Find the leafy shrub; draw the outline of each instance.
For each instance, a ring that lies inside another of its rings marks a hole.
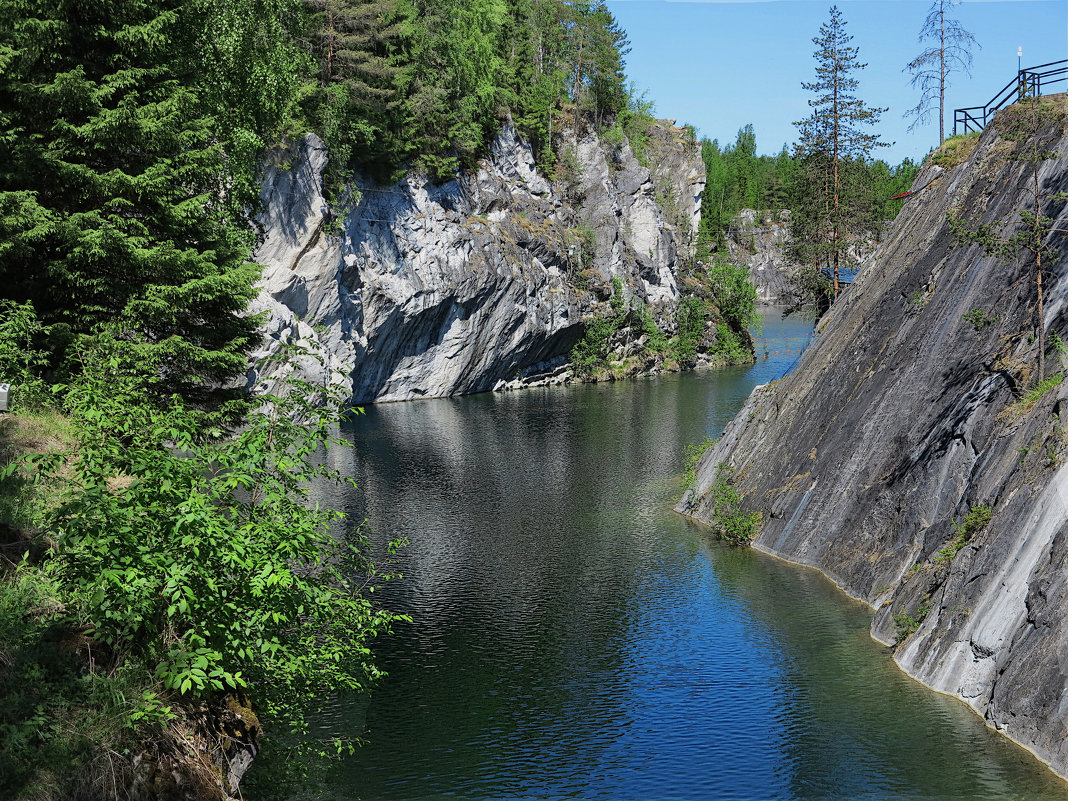
[[[749,278],[748,270],[743,266],[733,264],[721,258],[717,260],[707,271],[707,277],[713,302],[719,310],[721,318],[735,331],[744,331],[760,320],[756,310],[756,287]]]
[[[985,311],[977,308],[970,310],[962,315],[962,319],[971,324],[976,331],[980,331],[984,327],[997,321],[997,317],[989,314]]]
[[[612,338],[624,326],[628,313],[622,283],[619,278],[612,278],[613,295],[610,299],[610,311],[605,315],[592,318],[586,321],[583,337],[571,350],[570,358],[573,369],[581,375],[591,375],[598,366],[602,366],[607,358]]]
[[[716,467],[716,476],[709,491],[712,504],[712,525],[716,530],[719,538],[733,545],[748,545],[759,529],[763,517],[759,511],[742,511],[741,506],[742,497],[732,482],[733,467],[720,462]]]
[[[988,524],[992,516],[992,510],[986,505],[972,507],[961,523],[953,523],[955,537],[952,541],[940,550],[934,561],[939,564],[951,561],[956,554],[971,538]]]
[[[1049,330],[1047,337],[1050,350],[1058,356],[1063,357],[1068,353],[1068,346],[1056,330]]]
[[[707,305],[697,297],[687,296],[681,299],[677,312],[676,321],[678,330],[673,349],[675,358],[681,363],[687,362],[695,356],[699,345],[704,337],[704,331],[709,312]]]
[[[65,404],[77,441],[75,448],[6,466],[3,477],[29,467],[40,481],[62,476],[69,489],[59,506],[49,511],[43,524],[57,545],[41,569],[62,595],[58,624],[85,633],[110,662],[104,669],[144,668],[163,694],[182,702],[243,689],[256,701],[258,713],[281,731],[306,732],[305,714],[329,694],[363,689],[379,675],[369,649],[372,638],[389,630],[395,616],[372,605],[360,591],[384,578],[367,559],[359,531],[338,532],[345,515],[310,503],[311,487],[324,481],[347,481],[317,460],[322,448],[345,444],[330,433],[336,414],[310,400],[337,401],[311,386],[292,380],[286,393],[261,397],[262,408],[246,417],[242,430],[230,437],[203,428],[204,418],[175,397],[163,404],[143,402],[153,378],[141,373],[120,340],[103,339],[96,352],[85,354],[85,372],[66,389]],[[160,713],[158,696],[149,694],[131,702],[130,721]]]
[[[900,644],[909,636],[918,629],[930,611],[931,603],[929,599],[922,602],[915,612],[911,614],[903,610],[894,614],[893,618],[895,627],[895,643]]]
[[[721,322],[717,324],[717,341],[714,353],[721,358],[728,364],[740,364],[751,360],[751,353],[744,346],[740,336],[729,328],[726,324]]]
[[[17,304],[10,300],[0,299],[0,382],[12,383],[9,408],[36,409],[49,405],[52,396],[38,374],[47,363],[48,359],[44,351],[39,347],[41,338],[49,334],[49,328],[43,325],[37,317],[32,303]]]
[[[672,343],[670,338],[665,333],[661,331],[648,307],[642,303],[634,301],[631,307],[631,314],[637,317],[637,325],[642,334],[647,337],[646,348],[651,353],[662,355],[669,351]]]
[[[694,489],[696,485],[696,466],[706,451],[716,443],[716,439],[706,436],[701,443],[692,443],[685,446],[684,453],[683,492]]]

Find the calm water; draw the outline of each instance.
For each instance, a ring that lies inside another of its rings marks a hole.
[[[848,600],[817,574],[747,550],[721,548],[702,528],[672,513],[684,445],[718,433],[755,385],[777,377],[793,363],[808,331],[805,322],[770,317],[764,326],[769,358],[747,368],[626,382],[371,407],[350,429],[356,446],[339,465],[358,478],[360,491],[346,501],[350,514],[369,520],[378,540],[403,534],[412,540],[400,563],[405,577],[388,588],[388,604],[415,619],[377,649],[388,676],[368,703],[337,706],[318,723],[323,734],[365,735],[368,745],[325,777],[321,799],[525,798],[715,799],[1064,799],[1068,789],[1028,754],[993,734],[964,705],[926,690],[897,671],[887,651],[868,638],[869,610]]]

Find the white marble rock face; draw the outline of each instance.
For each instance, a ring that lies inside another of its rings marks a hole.
[[[265,313],[265,344],[255,355],[249,381],[277,379],[287,369],[318,385],[334,385],[360,404],[447,396],[510,386],[534,376],[551,383],[561,380],[561,366],[580,333],[583,316],[603,311],[603,299],[575,284],[609,286],[612,278],[621,279],[626,293],[645,301],[662,322],[670,320],[679,298],[677,275],[679,257],[688,254],[696,235],[704,173],[698,150],[680,130],[661,125],[652,136],[657,175],[641,165],[625,143],[609,152],[593,133],[572,139],[579,173],[566,189],[538,174],[530,147],[507,124],[492,144],[490,156],[473,172],[439,184],[415,174],[387,187],[356,176],[350,185],[358,200],[333,217],[322,187],[328,155],[322,141],[311,133],[274,158],[263,187],[262,241],[254,256],[264,267],[260,294],[252,310]],[[262,362],[291,337],[320,352],[320,358],[303,357],[288,366]],[[673,192],[680,210],[670,222],[657,201],[657,190]],[[595,253],[583,252],[583,231],[593,231]]]

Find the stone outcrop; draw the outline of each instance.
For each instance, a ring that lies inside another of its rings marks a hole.
[[[750,278],[757,290],[757,302],[763,305],[786,305],[792,300],[788,287],[789,277],[795,266],[785,253],[790,241],[789,228],[790,211],[770,212],[760,212],[743,208],[735,219],[727,240],[730,260],[734,263],[746,266],[749,271]]]
[[[754,546],[793,561],[819,568],[848,593],[874,607],[873,637],[896,646],[895,659],[909,673],[937,690],[960,697],[995,727],[1037,754],[1061,775],[1068,775],[1068,437],[1064,432],[1068,383],[1027,395],[1036,384],[1035,269],[1024,253],[999,261],[977,245],[960,244],[950,229],[946,213],[1011,234],[1033,202],[1033,181],[1025,110],[1015,107],[1000,111],[968,162],[946,170],[927,164],[913,186],[931,185],[909,200],[860,274],[818,325],[818,335],[794,372],[773,385],[758,388],[698,466],[698,487],[683,498],[678,510],[709,522],[714,518],[710,488],[717,463],[730,464],[745,507],[761,511],[764,520]],[[1046,236],[1044,328],[1064,338],[1068,329],[1068,214],[1065,202],[1047,196],[1068,189],[1068,139],[1064,131],[1064,95],[1046,103],[1039,147],[1061,154],[1038,165],[1043,212],[1055,221]],[[988,524],[962,536],[961,522],[983,506],[993,511]],[[1065,367],[1051,346],[1046,374],[1060,373]]]
[[[352,202],[337,212],[327,203],[322,182],[328,153],[312,133],[275,158],[264,186],[263,240],[254,257],[264,266],[261,294],[253,309],[265,315],[266,344],[254,357],[260,365],[288,339],[298,339],[321,354],[300,356],[287,369],[268,362],[250,377],[278,378],[280,369],[295,370],[314,384],[339,386],[357,403],[445,396],[487,390],[532,379],[558,380],[569,349],[583,333],[583,317],[603,312],[615,278],[629,295],[645,303],[660,321],[668,324],[678,300],[677,263],[695,237],[705,171],[695,144],[686,130],[660,124],[651,136],[651,162],[661,166],[656,176],[636,159],[627,142],[609,147],[594,133],[565,137],[565,177],[552,183],[537,171],[530,147],[506,124],[476,171],[439,184],[414,174],[388,187],[357,176],[348,188]],[[664,217],[665,187],[675,194],[674,221]]]

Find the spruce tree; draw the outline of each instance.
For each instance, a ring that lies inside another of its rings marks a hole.
[[[166,378],[164,387],[201,401],[245,370],[245,355],[256,338],[256,322],[244,314],[258,269],[247,261],[252,238],[226,194],[226,165],[218,126],[193,88],[199,80],[188,53],[176,53],[176,44],[195,40],[180,0],[125,0],[121,3],[9,1],[0,5],[0,275],[8,299],[32,302],[45,324],[80,335],[117,320],[138,340],[140,355]]]
[[[320,89],[312,102],[314,122],[321,127],[331,148],[333,164],[343,170],[351,160],[360,163],[383,162],[390,167],[400,146],[396,136],[402,116],[402,100],[409,75],[402,51],[411,32],[409,11],[397,0],[304,0],[312,12],[309,34],[318,63]]]
[[[852,37],[845,32],[846,23],[837,7],[831,6],[829,21],[820,27],[820,36],[815,37],[816,81],[802,84],[803,88],[815,94],[808,102],[813,111],[809,117],[796,123],[800,134],[796,153],[807,173],[806,204],[794,218],[795,240],[803,247],[807,246],[816,263],[823,262],[829,274],[834,298],[840,293],[839,273],[852,242],[846,234],[864,234],[871,229],[871,218],[857,213],[870,202],[865,196],[867,187],[849,179],[845,165],[851,161],[865,161],[875,147],[888,146],[868,130],[886,109],[868,107],[855,93],[860,83],[853,74],[867,66],[858,61],[858,48],[850,45]],[[803,219],[807,214],[815,217],[810,220]]]

